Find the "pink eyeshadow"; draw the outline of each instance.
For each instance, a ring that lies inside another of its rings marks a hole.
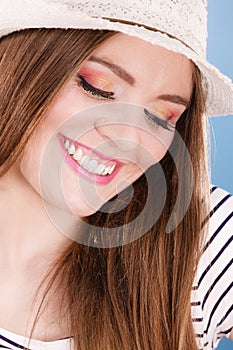
[[[99,89],[101,89],[107,91],[111,91],[113,87],[113,82],[108,78],[101,72],[91,69],[83,67],[83,68],[80,69],[79,74],[90,84]]]

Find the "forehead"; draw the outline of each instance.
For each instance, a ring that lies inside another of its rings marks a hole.
[[[176,92],[191,94],[192,88],[193,63],[185,56],[171,51],[160,46],[154,45],[143,40],[120,33],[109,39],[105,42],[95,51],[94,55],[111,61],[120,65],[135,78],[136,82],[146,82],[151,84],[155,83],[160,85],[161,87],[175,84],[176,88]]]

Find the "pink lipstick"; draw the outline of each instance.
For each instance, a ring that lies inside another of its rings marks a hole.
[[[113,158],[107,157],[99,151],[95,150],[90,147],[78,142],[71,139],[65,136],[58,132],[57,136],[63,150],[65,154],[65,160],[73,170],[88,179],[94,181],[99,184],[107,184],[112,181],[119,171],[125,164],[118,160]]]

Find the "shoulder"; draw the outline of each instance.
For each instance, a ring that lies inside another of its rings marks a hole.
[[[233,196],[226,191],[213,185],[210,190],[210,218],[208,224],[208,229],[203,246],[202,258],[200,259],[199,274],[201,273],[202,279],[204,278],[203,272],[207,276],[209,271],[213,271],[208,275],[211,277],[216,275],[220,268],[227,263],[232,267],[233,235]]]
[[[210,190],[210,217],[208,231],[204,248],[203,253],[204,255],[206,250],[210,254],[212,253],[216,256],[217,251],[219,254],[219,259],[222,252],[223,253],[226,254],[226,252],[231,246],[232,241],[233,237],[233,197],[231,194],[224,190],[213,185]]]
[[[28,350],[29,338],[12,332],[2,328],[0,328],[0,348],[7,349],[17,350],[18,349],[25,349],[27,348]],[[73,350],[74,348],[74,343],[73,338],[62,338],[64,339],[60,339],[53,341],[43,341],[34,339],[30,339],[30,349],[35,350]]]
[[[192,309],[194,320],[194,327],[200,339],[201,346],[205,349],[214,349],[222,337],[229,335],[233,326],[233,309],[232,305],[233,295],[233,283],[232,283],[233,269],[233,196],[226,191],[213,185],[210,190],[210,217],[208,231],[204,244],[203,252],[199,263],[192,294],[192,304],[196,306]]]
[[[225,190],[215,186],[211,186],[210,191],[210,211],[211,209],[210,216],[213,221],[212,217],[216,218],[220,220],[222,216],[221,215],[225,213],[225,214],[229,214],[226,218],[225,215],[223,216],[227,223],[228,221],[232,222],[233,204],[233,196]]]
[[[210,219],[208,225],[208,230],[203,250],[203,254],[202,259],[207,262],[210,260],[212,266],[216,263],[216,267],[224,266],[225,262],[232,263],[233,241],[233,196],[226,191],[218,187],[212,186],[210,190]]]

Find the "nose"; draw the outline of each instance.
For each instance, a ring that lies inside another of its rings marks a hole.
[[[130,123],[129,121],[125,121],[124,123],[119,123],[121,122],[114,123],[108,127],[104,128],[101,128],[100,132],[101,132],[103,136],[111,141],[119,150],[120,151],[126,153],[132,152],[138,148],[142,143],[141,137],[141,133],[139,127]]]
[[[142,114],[142,109],[138,106],[122,103],[117,103],[115,104],[108,104],[106,111],[102,115],[95,123],[95,126],[97,130],[105,140],[108,140],[119,151],[126,156],[127,155],[132,157],[133,153],[135,158],[139,148],[142,146],[142,133],[140,121],[143,118],[139,115]]]
[[[144,118],[144,108],[140,106],[126,103],[117,103],[105,105],[105,109],[99,118],[96,119],[95,126],[96,129],[106,143],[106,148],[111,148],[110,152],[114,154],[114,156],[121,158],[126,159],[139,165],[144,169],[158,161],[155,157],[156,156],[153,151],[155,150],[155,142],[152,137],[148,132],[148,128],[146,128]]]

